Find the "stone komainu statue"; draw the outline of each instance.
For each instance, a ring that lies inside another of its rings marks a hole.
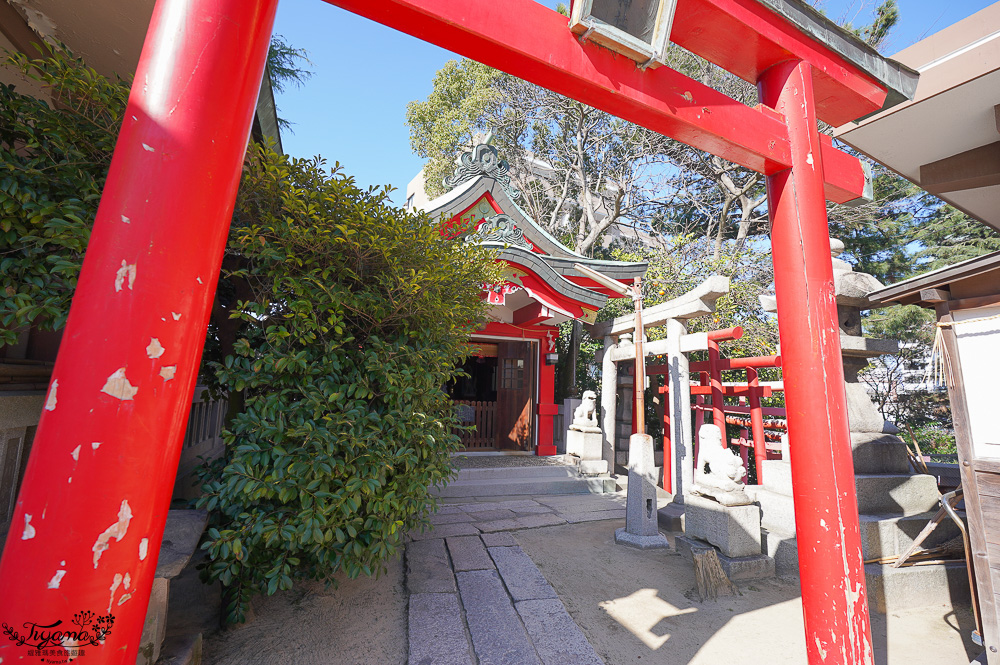
[[[592,391],[587,390],[582,394],[582,403],[575,409],[573,421],[569,428],[579,431],[589,431],[590,429],[598,427],[598,411],[596,403],[596,394]]]
[[[723,444],[722,433],[718,425],[704,423],[699,430],[698,464],[694,472],[694,493],[713,498],[723,505],[745,505],[752,502],[744,491],[743,478],[746,472],[739,457]]]

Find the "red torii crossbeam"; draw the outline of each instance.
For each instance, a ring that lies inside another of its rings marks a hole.
[[[9,625],[69,620],[77,611],[115,612],[114,628],[91,661],[134,663],[195,378],[277,0],[157,0],[94,229],[0,566],[0,621]],[[671,39],[758,85],[763,105],[749,108],[667,67],[642,72],[633,62],[572,36],[563,17],[531,0],[336,0],[334,4],[503,70],[767,175],[792,464],[806,640],[810,663],[867,664],[873,661],[824,199],[842,203],[862,196],[865,179],[860,163],[817,134],[816,118],[838,124],[882,107],[888,87],[756,0],[679,0]],[[8,640],[0,644],[0,658],[13,662],[24,657],[23,647]],[[163,345],[169,357],[147,351]]]
[[[613,114],[769,176],[791,167],[791,152],[783,118],[766,106],[749,107],[669,67],[643,71],[631,60],[596,45],[582,42],[567,29],[567,18],[532,0],[511,0],[507,2],[435,0],[391,0],[379,3],[362,0],[328,0],[330,3]],[[887,92],[841,58],[827,51],[824,57],[791,25],[769,29],[769,39],[790,46],[801,41],[802,57],[810,56],[825,71],[832,71],[829,92],[859,115],[880,108]],[[820,148],[821,156],[835,165],[825,180],[827,198],[838,204],[864,196],[865,174],[858,159],[834,148],[828,138]],[[702,0],[679,0],[673,35],[679,35],[688,3]],[[754,59],[754,69],[767,70],[770,61],[758,62],[753,53],[743,45],[733,53]],[[794,52],[776,48],[766,53],[775,63],[797,56]],[[754,0],[746,0],[760,14],[771,14]],[[836,86],[838,77],[854,85]],[[709,37],[718,31],[708,29]]]

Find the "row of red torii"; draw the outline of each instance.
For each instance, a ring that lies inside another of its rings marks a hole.
[[[666,401],[663,410],[663,489],[673,495],[676,503],[683,503],[684,494],[691,489],[698,453],[693,434],[705,421],[705,415],[710,412],[713,424],[720,425],[725,433],[725,423],[750,426],[750,439],[745,432],[734,443],[740,446],[744,467],[749,470],[748,450],[752,449],[756,461],[756,484],[762,484],[763,460],[781,448],[766,443],[781,436],[765,429],[764,415],[779,416],[782,420],[766,423],[767,429],[786,429],[784,408],[762,406],[761,399],[783,389],[760,384],[758,369],[781,366],[781,356],[721,358],[719,342],[739,339],[744,334],[740,327],[697,333],[687,332],[687,321],[713,313],[716,300],[729,291],[729,279],[715,274],[693,290],[674,299],[642,310],[640,319],[643,329],[665,326],[668,337],[654,341],[643,341],[642,350],[644,358],[666,356],[666,364],[646,364],[646,376],[662,375],[665,383],[657,389]],[[614,466],[617,431],[615,403],[618,383],[618,362],[635,360],[637,347],[629,337],[635,329],[635,315],[628,315],[594,325],[590,334],[604,341],[602,361],[601,414],[604,459]],[[742,370],[746,372],[746,385],[723,385],[722,371]],[[707,350],[708,361],[690,361],[687,354]],[[746,404],[726,405],[725,398],[739,397]],[[699,377],[699,383],[692,385],[691,373]]]

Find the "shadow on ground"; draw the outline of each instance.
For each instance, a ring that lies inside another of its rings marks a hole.
[[[702,602],[697,595],[692,564],[671,550],[638,551],[616,545],[613,540],[615,521],[602,521],[515,532],[515,537],[543,573],[599,655],[610,665],[650,664],[677,665],[778,665],[807,663],[801,604],[798,583],[777,579],[740,584],[742,596]],[[871,616],[877,665],[967,665],[976,651],[968,637],[972,624],[971,611],[936,608]]]

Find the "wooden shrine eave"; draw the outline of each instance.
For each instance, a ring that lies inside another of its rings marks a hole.
[[[767,175],[791,168],[790,150],[783,116],[763,106],[749,107],[666,66],[643,71],[634,62],[596,45],[576,38],[567,27],[567,18],[532,0],[510,0],[500,3],[483,0],[387,0],[375,3],[364,0],[327,0],[345,9],[505,71],[516,71],[522,78]],[[855,119],[884,107],[890,86],[820,41],[802,36],[799,28],[769,5],[751,0],[679,0],[678,18],[690,11],[692,19],[673,28],[682,45],[704,50],[733,30],[730,14],[742,21],[741,35],[755,37],[742,40],[732,56],[753,61],[753,65],[739,74],[749,77],[785,60],[798,59],[810,62],[816,69],[819,118],[834,125]],[[827,200],[844,202],[864,196],[864,174],[858,161],[826,145],[822,146]],[[916,74],[870,52],[864,55],[880,67],[898,71],[903,81],[915,80]],[[861,43],[845,32],[817,23],[819,32],[840,32],[839,38]],[[889,96],[889,101],[912,93],[902,85]],[[722,53],[705,52],[708,59],[722,60]]]
[[[425,213],[448,224],[458,220],[463,224],[475,224],[475,230],[464,231],[466,242],[476,242],[497,252],[497,259],[528,271],[540,280],[531,287],[533,297],[554,311],[560,311],[567,317],[587,316],[602,307],[609,297],[621,296],[578,272],[573,265],[579,263],[586,264],[618,280],[629,283],[646,273],[647,262],[624,262],[586,258],[566,247],[529,216],[517,203],[520,194],[511,184],[507,175],[507,165],[492,146],[481,144],[462,157],[462,165],[453,176],[460,179],[454,188],[425,205]],[[483,225],[502,219],[503,226],[492,227],[480,234]],[[533,319],[544,320],[540,313],[527,312],[521,315]],[[484,161],[482,156],[491,154],[492,158]]]
[[[894,55],[895,59],[919,71],[920,79],[914,98],[870,117],[838,127],[833,132],[837,138],[965,213],[995,229],[1000,229],[1000,102],[996,92],[1000,87],[1000,3],[995,3],[958,22],[927,37]]]
[[[594,285],[590,278],[582,277],[572,266],[577,263],[593,268],[612,278],[629,284],[636,278],[644,275],[649,265],[645,262],[627,262],[609,261],[579,257],[544,256],[544,260],[555,272],[578,284]]]
[[[995,271],[1000,275],[1000,251],[977,257],[900,282],[870,293],[868,297],[871,302],[887,305],[894,304],[913,304],[931,308],[937,303],[950,300],[952,295],[949,290],[953,284],[974,279]],[[1000,291],[1000,281],[991,278],[986,280],[986,291],[992,291],[993,296]],[[977,298],[980,294],[977,291],[973,296]]]

